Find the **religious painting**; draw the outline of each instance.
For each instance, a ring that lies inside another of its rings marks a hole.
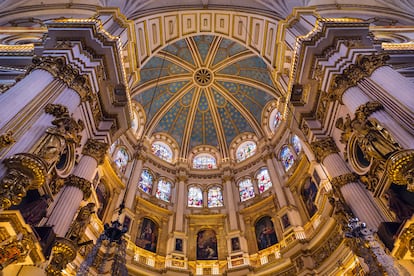
[[[317,186],[311,178],[308,178],[305,182],[302,192],[302,197],[310,217],[311,217],[315,214],[317,210],[317,206],[315,205],[315,201],[318,190]]]
[[[183,240],[179,238],[176,238],[175,243],[175,251],[183,252],[181,251],[183,251]]]
[[[207,230],[202,230],[198,232],[197,237],[197,260],[217,260],[218,258],[217,247],[217,240],[215,231],[211,229],[205,229]]]
[[[129,216],[125,216],[123,224],[123,228],[127,230],[128,232],[129,230],[129,229],[131,222],[131,218]]]
[[[237,237],[235,237],[231,239],[231,245],[232,251],[237,251],[241,249],[240,246],[239,238]]]
[[[277,243],[277,239],[273,223],[270,217],[269,216],[265,216],[258,220],[255,225],[255,232],[259,251],[260,250],[261,250],[269,247]]]
[[[290,225],[291,226],[288,215],[286,214],[285,214],[281,217],[281,221],[282,223],[283,229],[287,229]]]
[[[97,185],[96,189],[96,193],[99,204],[98,206],[99,206],[97,211],[96,213],[98,217],[102,220],[109,200],[109,192],[104,183],[102,181]]]
[[[148,218],[144,218],[142,223],[140,232],[136,239],[136,244],[137,246],[147,250],[155,253],[156,251],[157,242],[158,236],[158,227],[155,222]]]

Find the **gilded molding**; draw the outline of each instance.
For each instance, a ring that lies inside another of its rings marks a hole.
[[[399,237],[400,243],[400,247],[408,249],[409,253],[410,251],[411,256],[414,256],[414,223],[411,223],[407,228],[403,229]]]
[[[335,142],[332,137],[328,137],[315,141],[311,143],[311,147],[317,161],[320,163],[328,156],[335,153],[338,153],[339,151],[338,147],[337,147]]]
[[[414,150],[410,149],[411,150],[402,150],[397,152],[390,156],[386,163],[386,170],[392,182],[398,185],[407,185],[407,190],[414,193]]]
[[[7,242],[3,241],[2,244],[0,263],[0,268],[2,269],[11,264],[15,264],[24,263],[27,257],[34,248],[35,250],[35,245],[33,240],[31,236],[27,235],[24,235],[21,237],[16,236]]]
[[[342,103],[342,97],[345,91],[349,88],[355,86],[358,82],[364,78],[369,77],[373,71],[382,66],[386,65],[387,60],[389,60],[389,55],[385,54],[375,54],[371,55],[359,55],[355,63],[356,64],[352,64],[345,69],[341,75],[337,75],[334,77],[330,87],[330,100],[338,100]]]
[[[42,69],[47,71],[53,75],[56,78],[62,81],[71,88],[75,90],[79,95],[83,102],[84,101],[88,100],[92,92],[92,88],[89,79],[86,75],[81,75],[78,70],[71,65],[66,63],[65,57],[39,56],[35,56],[32,60],[32,64],[27,70],[26,75],[30,73],[33,69]]]
[[[71,186],[75,187],[79,189],[83,192],[83,200],[87,200],[91,195],[91,186],[92,186],[91,182],[83,178],[74,175],[70,175],[66,178],[65,179],[65,185],[67,186]]]
[[[358,176],[356,174],[352,173],[349,173],[345,174],[334,177],[331,181],[332,184],[337,187],[341,187],[344,186],[349,183],[355,182],[358,180]]]
[[[375,112],[381,110],[385,109],[384,108],[382,104],[376,101],[371,101],[373,102],[368,102],[359,106],[356,110],[355,113],[355,117],[367,118]]]
[[[77,247],[72,241],[65,238],[58,237],[55,242],[52,248],[52,255],[51,253],[52,258],[49,265],[45,269],[47,276],[59,276],[63,275],[61,270],[65,269],[67,264],[75,259],[77,252]]]
[[[85,155],[91,156],[92,157],[97,161],[99,165],[103,164],[105,156],[106,153],[109,147],[108,143],[103,142],[93,139],[88,139],[83,148],[82,153]]]
[[[9,130],[5,133],[0,135],[0,149],[7,147],[11,145],[16,142],[16,141],[13,136],[13,132]]]

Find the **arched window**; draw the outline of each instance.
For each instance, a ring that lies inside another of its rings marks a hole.
[[[158,227],[154,221],[148,218],[144,218],[141,227],[139,234],[136,239],[136,244],[137,246],[147,250],[155,253],[156,251],[158,236]]]
[[[119,143],[118,139],[117,141],[116,141],[110,146],[109,150],[111,157],[115,151],[115,150],[117,147]]]
[[[282,116],[278,109],[274,109],[271,114],[270,116],[269,123],[269,127],[273,133],[274,132],[275,132],[277,128],[282,120]]]
[[[148,169],[143,169],[142,171],[138,185],[139,189],[140,189],[146,193],[150,194],[152,193],[153,183],[153,177],[151,173]]]
[[[260,170],[256,177],[257,181],[258,189],[260,193],[262,193],[272,187],[272,183],[267,168],[264,168]]]
[[[201,189],[197,187],[190,187],[188,190],[188,206],[191,207],[202,207],[203,205],[203,194]]]
[[[194,157],[193,162],[193,168],[198,169],[213,169],[217,168],[216,159],[212,155],[205,153],[201,153]]]
[[[222,194],[221,189],[220,187],[213,187],[208,190],[208,207],[211,208],[215,207],[219,207],[223,206],[223,198]]]
[[[216,232],[212,229],[207,229],[205,230],[200,230],[197,234],[197,260],[217,260],[218,258],[217,241]]]
[[[126,168],[129,158],[128,154],[125,148],[123,147],[121,147],[117,149],[114,156],[114,161],[116,165],[120,172],[124,173],[126,169]]]
[[[291,139],[291,143],[297,155],[298,154],[300,153],[302,149],[302,145],[300,140],[298,136],[297,135],[293,135]]]
[[[96,189],[96,193],[99,204],[99,207],[96,213],[98,217],[102,220],[108,203],[109,197],[109,192],[104,183],[102,181],[97,185]]]
[[[160,179],[158,182],[157,186],[156,197],[157,198],[167,202],[170,202],[171,196],[171,188],[172,184],[164,179]]]
[[[139,126],[138,121],[138,113],[139,112],[135,111],[133,113],[133,118],[131,124],[131,128],[134,133],[136,133],[138,129]]]
[[[245,141],[247,142],[243,142],[238,148],[236,152],[236,158],[237,162],[240,162],[248,158],[256,153],[256,143],[252,141]]]
[[[283,146],[280,153],[280,157],[282,161],[282,162],[286,172],[287,171],[293,166],[295,159],[293,154],[288,146]]]
[[[239,186],[240,201],[242,202],[254,197],[255,196],[254,189],[252,182],[250,178],[247,178],[240,181],[238,186]]]
[[[273,223],[270,217],[269,216],[265,216],[258,220],[255,225],[255,230],[258,247],[259,250],[261,250],[271,246],[277,243],[277,239]]]
[[[152,150],[153,154],[162,159],[168,162],[171,162],[172,160],[172,151],[170,147],[164,143],[162,142],[154,142],[152,145]]]

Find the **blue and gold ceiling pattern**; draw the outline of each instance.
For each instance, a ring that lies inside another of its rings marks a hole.
[[[269,101],[280,98],[280,94],[272,81],[268,68],[261,58],[237,42],[221,37],[209,35],[201,35],[180,40],[167,46],[145,64],[141,70],[141,81],[132,91],[133,99],[141,104],[146,113],[146,126],[145,135],[150,136],[154,133],[166,133],[175,139],[180,147],[180,157],[186,158],[191,149],[200,145],[210,145],[217,148],[227,158],[228,149],[232,141],[237,135],[247,132],[255,133],[258,138],[263,137],[264,131],[260,128],[263,108]]]

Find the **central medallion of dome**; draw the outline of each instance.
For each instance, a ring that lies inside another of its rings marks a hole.
[[[212,73],[209,69],[205,68],[202,68],[194,72],[194,80],[197,85],[204,87],[209,86],[211,83],[213,78],[213,74]]]

